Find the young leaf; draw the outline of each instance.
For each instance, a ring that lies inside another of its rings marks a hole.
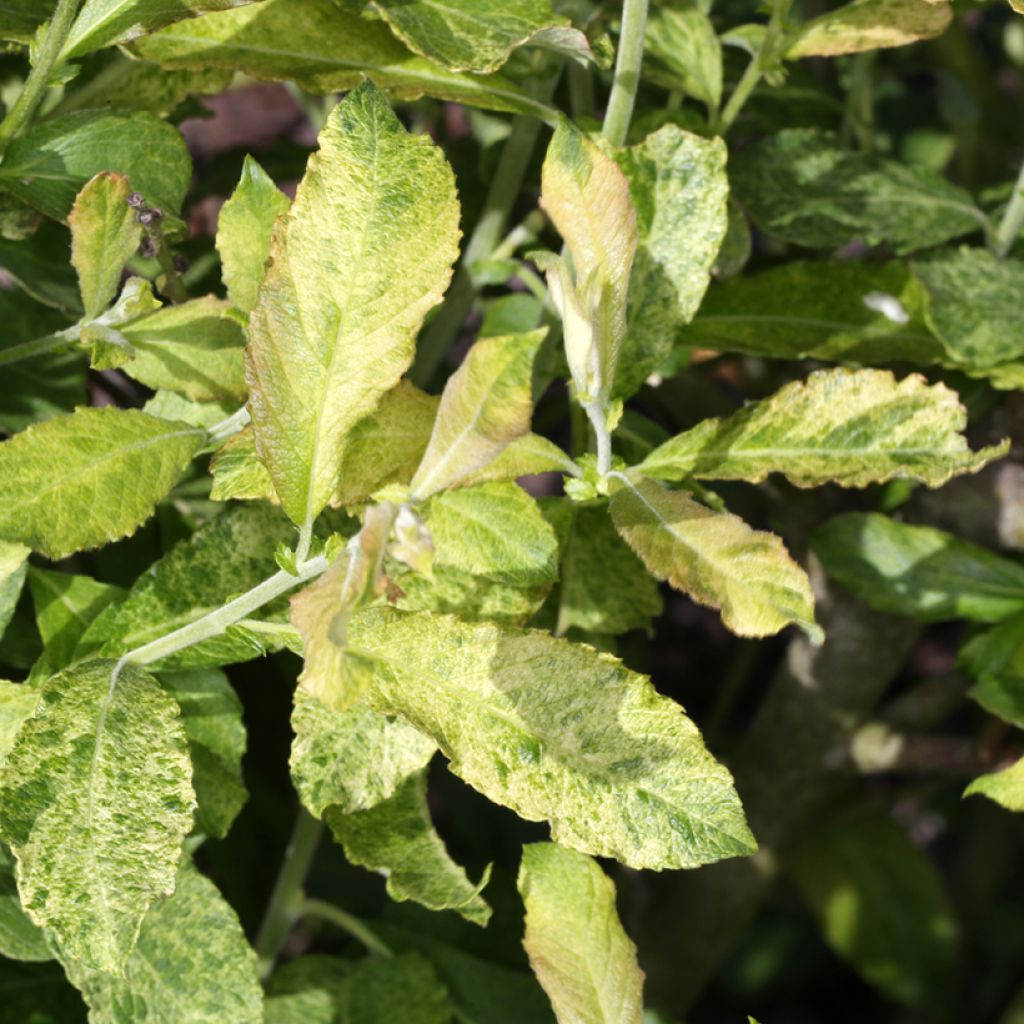
[[[449,378],[442,396],[428,447],[411,482],[411,493],[420,500],[453,486],[493,461],[510,443],[528,432],[533,408],[531,389],[534,359],[547,331],[539,330],[526,334],[484,339],[474,345],[457,371]]]
[[[259,287],[264,279],[274,225],[278,217],[286,213],[290,206],[290,201],[251,155],[246,155],[240,180],[234,192],[221,209],[218,220],[216,246],[221,258],[223,278],[230,301],[235,307],[247,313],[256,305]]]
[[[1024,609],[1024,566],[934,528],[908,525],[875,513],[848,513],[832,518],[816,531],[811,543],[827,572],[861,600],[876,610],[932,622],[962,618],[983,622],[996,622]]]
[[[442,298],[457,251],[459,211],[451,168],[428,138],[407,133],[375,87],[367,84],[350,93],[331,114],[289,214],[278,221],[271,247],[272,263],[251,316],[247,363],[256,447],[271,475],[285,511],[299,524],[310,522],[328,502],[336,486],[343,449],[351,429],[376,406],[382,395],[396,384],[412,359],[416,333],[427,311]]]
[[[801,488],[832,482],[854,488],[895,478],[919,480],[935,488],[954,476],[975,471],[1006,451],[1005,445],[972,452],[962,434],[968,418],[955,393],[942,384],[929,386],[923,377],[912,375],[899,382],[888,371],[835,369],[815,372],[804,382],[792,382],[768,399],[752,404],[725,419],[710,419],[659,446],[637,467],[639,472],[658,479],[679,480],[691,475],[703,479],[762,481],[776,471]]]
[[[51,960],[53,956],[43,932],[27,916],[21,906],[16,887],[14,860],[7,848],[0,842],[0,956],[24,962],[37,962]]]
[[[205,431],[149,416],[141,412],[108,407],[79,409],[72,414],[38,424],[0,444],[0,476],[4,479],[7,499],[0,511],[0,538],[25,543],[54,560],[126,536],[146,520],[205,443]]]
[[[833,56],[901,46],[940,35],[948,28],[952,20],[952,5],[944,0],[855,0],[803,23],[785,55],[789,60],[815,56]]]
[[[968,694],[987,711],[1020,728],[1024,728],[1024,615],[1017,614],[969,640],[959,653],[958,665],[978,681]]]
[[[276,571],[274,552],[278,546],[293,541],[295,532],[279,510],[260,505],[231,507],[175,547],[137,580],[126,600],[108,609],[93,622],[82,639],[81,650],[88,653],[98,651],[111,656],[123,654],[208,614],[239,593],[257,585]],[[159,664],[163,669],[206,668],[246,660],[264,653],[269,638],[233,629],[162,660]]]
[[[697,7],[679,9],[669,8],[656,8],[651,11],[648,20],[645,39],[644,77],[670,89],[680,89],[686,94],[706,104],[711,115],[717,111],[721,101],[723,72],[721,43],[708,14]]]
[[[463,488],[435,495],[424,508],[424,521],[435,546],[435,565],[454,569],[510,586],[527,587],[553,583],[557,577],[558,544],[554,531],[543,517],[535,500],[516,484],[498,482]]]
[[[543,166],[541,205],[565,241],[575,272],[575,291],[594,334],[588,338],[566,328],[566,350],[573,379],[581,395],[606,398],[613,384],[620,348],[625,334],[627,293],[637,244],[637,222],[627,180],[614,161],[567,119],[561,119],[549,146]]]
[[[843,149],[833,135],[813,129],[798,128],[786,130],[740,151],[730,166],[730,182],[756,224],[767,233],[787,242],[812,248],[835,249],[859,240],[872,246],[888,240],[899,254],[914,252],[987,227],[987,220],[968,194],[931,171],[874,155]]]
[[[2,636],[13,615],[22,590],[28,569],[27,559],[31,551],[22,544],[0,541],[0,636]]]
[[[297,690],[291,724],[295,734],[290,761],[292,780],[305,807],[316,817],[321,817],[329,807],[339,814],[348,814],[374,807],[391,797],[407,779],[425,767],[437,749],[435,743],[400,718],[387,717],[361,705],[337,712],[301,690]]]
[[[526,476],[544,473],[555,473],[576,475],[579,471],[572,459],[557,445],[540,435],[531,432],[523,435],[510,443],[495,459],[479,470],[470,474],[461,481],[462,487],[488,482],[514,481]]]
[[[377,661],[368,700],[384,714],[400,714],[439,745],[454,772],[489,798],[529,820],[548,820],[557,841],[588,853],[614,857],[633,867],[688,867],[754,851],[754,846],[728,772],[708,754],[695,727],[675,703],[656,694],[648,680],[625,669],[616,659],[537,631],[522,631],[490,623],[468,624],[447,616],[372,608],[355,615],[350,626],[350,643]]]
[[[257,456],[252,428],[248,427],[234,435],[215,453],[210,465],[213,481],[210,496],[214,501],[245,500],[265,500],[277,505],[278,501],[269,473]]]
[[[639,242],[629,281],[628,328],[615,384],[616,395],[629,396],[670,355],[676,331],[694,317],[710,281],[712,268],[727,231],[726,144],[720,139],[707,140],[668,124],[637,145],[619,151],[616,158],[629,183],[631,201],[635,208]]]
[[[617,914],[615,886],[593,858],[549,842],[525,845],[517,884],[526,908],[524,946],[529,956],[531,966],[549,997],[560,1024],[643,1024],[643,974],[637,963],[636,948],[625,932]]]
[[[138,942],[125,964],[123,976],[112,976],[70,959],[64,960],[68,976],[89,1003],[91,1024],[133,1024],[142,1020],[154,1024],[263,1024],[263,995],[259,980],[258,963],[235,913],[214,885],[189,864],[178,872],[173,897],[154,906],[143,922]]]
[[[1024,757],[1010,766],[996,772],[983,775],[974,780],[965,790],[964,797],[977,794],[985,796],[1011,811],[1024,811]]]
[[[128,664],[114,677],[114,661],[93,660],[50,678],[40,685],[40,704],[18,733],[0,779],[0,831],[18,859],[18,885],[25,910],[35,923],[48,929],[61,953],[107,974],[122,976],[149,906],[172,892],[181,843],[191,826],[194,802],[186,740],[175,702],[147,672]]]
[[[133,188],[125,176],[109,173],[101,173],[91,180],[78,195],[68,219],[72,234],[71,262],[77,271],[85,316],[92,319],[104,312],[117,294],[124,266],[135,253],[142,240],[143,228],[128,200]]]
[[[840,820],[801,844],[786,864],[820,925],[831,948],[891,1000],[917,1006],[938,1006],[957,953],[957,924],[943,880],[928,857],[905,834],[884,816],[861,815]]]
[[[426,771],[419,771],[404,781],[392,796],[368,809],[344,814],[334,807],[327,808],[324,817],[337,841],[341,843],[350,862],[385,875],[388,894],[396,901],[412,900],[432,910],[453,910],[475,924],[486,926],[492,910],[479,894],[489,879],[489,869],[478,885],[472,885],[462,868],[452,860],[431,822],[426,795]]]
[[[169,27],[135,42],[133,49],[139,56],[167,67],[192,69],[223,68],[271,81],[292,81],[309,92],[323,94],[351,89],[368,79],[397,99],[410,100],[425,95],[486,108],[550,119],[554,111],[533,99],[528,91],[511,79],[494,74],[484,76],[450,71],[409,51],[382,22],[351,15],[339,4],[315,0],[263,0],[240,10],[209,14],[196,20]]]
[[[206,836],[223,839],[246,801],[247,793],[242,777],[241,762],[246,749],[247,735],[242,719],[242,705],[226,675],[222,671],[208,669],[161,673],[158,678],[161,684],[177,701],[188,741],[193,770],[193,785],[198,805],[195,824],[196,831]]]
[[[641,480],[622,487],[612,498],[610,509],[614,525],[655,577],[690,595],[697,602],[720,610],[724,624],[739,636],[759,637],[775,634],[792,622],[800,626],[814,642],[821,642],[821,631],[814,621],[814,598],[806,573],[789,555],[781,539],[770,533],[754,530],[736,515],[712,510],[680,491],[669,491],[652,482]]]

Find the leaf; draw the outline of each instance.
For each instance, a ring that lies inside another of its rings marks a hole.
[[[13,746],[19,730],[26,719],[31,716],[39,702],[39,691],[34,687],[23,684],[0,680],[0,771],[8,754]]]
[[[18,885],[25,910],[35,923],[48,929],[62,955],[109,974],[121,977],[149,906],[172,893],[181,844],[191,825],[194,805],[185,735],[174,702],[148,673],[128,663],[114,680],[114,662],[94,659],[42,682],[38,708],[20,729],[0,776],[0,831],[18,859]]]
[[[188,740],[193,771],[193,785],[198,805],[194,830],[206,836],[224,838],[248,797],[242,776],[241,763],[246,749],[247,737],[242,718],[242,705],[226,675],[221,671],[208,669],[160,673],[159,682],[177,700]]]
[[[666,581],[701,604],[720,610],[724,624],[739,636],[757,637],[773,635],[792,622],[800,626],[814,642],[819,643],[823,635],[814,621],[814,599],[809,580],[801,567],[789,555],[780,537],[753,529],[737,516],[707,508],[682,491],[669,491],[650,481],[639,480],[614,493],[609,509],[616,528],[656,578]]]
[[[280,511],[264,505],[231,507],[175,547],[137,579],[126,600],[106,610],[86,631],[81,648],[115,657],[169,633],[212,612],[238,594],[256,586],[278,570],[273,555],[278,546],[294,540],[294,531]],[[161,660],[158,664],[162,669],[205,668],[247,660],[264,653],[269,639],[234,628]]]
[[[550,525],[545,521],[535,500],[514,483],[488,483],[436,494],[423,509],[423,517],[435,547],[435,565],[451,568],[506,585],[524,587],[553,583],[557,578],[557,539]]]
[[[128,375],[154,389],[172,390],[196,401],[239,401],[248,395],[243,362],[245,335],[227,303],[211,295],[162,309],[116,328],[134,351],[134,357],[120,368]]]
[[[106,310],[118,292],[124,266],[137,250],[142,240],[143,230],[134,210],[127,202],[132,190],[127,177],[105,172],[93,178],[78,195],[68,218],[72,233],[71,261],[77,271],[85,314],[90,319],[98,316]]]
[[[295,734],[290,761],[292,780],[305,807],[318,819],[331,807],[335,813],[348,814],[374,807],[391,797],[405,781],[427,765],[436,750],[436,744],[402,719],[379,714],[366,706],[358,705],[342,711],[333,710],[300,689],[296,691],[292,725]]]
[[[859,241],[873,246],[887,240],[898,254],[910,253],[986,227],[987,220],[967,193],[927,169],[841,148],[833,134],[812,129],[788,129],[741,150],[730,165],[730,182],[756,224],[765,232],[791,244],[822,249],[834,249]]]
[[[526,908],[524,944],[534,971],[552,1002],[559,1024],[643,1024],[643,973],[638,966],[636,948],[625,932],[617,915],[615,885],[592,858],[552,843],[536,843],[525,846],[517,884]]]
[[[562,635],[573,626],[592,633],[616,635],[636,629],[650,630],[652,619],[662,612],[662,601],[657,583],[647,572],[643,564],[618,535],[605,507],[590,507],[573,505],[563,506],[568,519],[562,546],[556,634]]]
[[[143,923],[137,944],[126,962],[124,977],[113,977],[69,960],[64,962],[70,979],[82,992],[90,1007],[90,1024],[136,1024],[141,1021],[157,1024],[216,1024],[263,1024],[263,999],[256,956],[249,945],[237,917],[213,883],[188,864],[178,874],[173,896],[153,907]]]
[[[982,622],[996,622],[1024,609],[1024,566],[934,528],[900,523],[878,513],[849,513],[831,518],[814,532],[811,545],[830,576],[873,609],[926,621],[940,621],[961,618]]]
[[[374,5],[398,36],[414,51],[454,71],[494,72],[508,60],[512,50],[524,44],[541,41],[545,32],[555,29],[565,31],[569,25],[568,19],[557,15],[548,0],[508,0],[500,5],[484,0],[378,0]],[[575,33],[579,38],[579,47],[585,52],[590,52],[582,33]]]
[[[211,472],[214,478],[210,496],[214,501],[243,500],[266,500],[276,504],[277,499],[269,473],[256,454],[255,441],[251,427],[245,429],[231,437],[216,453],[211,462]]]
[[[221,402],[198,402],[183,397],[172,391],[160,389],[143,406],[144,412],[162,419],[177,420],[208,430],[219,424],[237,411],[237,401]]]
[[[926,296],[925,317],[930,328],[942,342],[954,362],[968,367],[984,369],[1024,356],[1024,313],[1021,309],[1020,297],[1024,292],[1024,263],[1008,259],[1002,260],[986,250],[963,247],[956,250],[947,250],[913,262],[913,273],[922,282]]]
[[[785,55],[788,60],[814,56],[833,56],[901,46],[940,35],[949,27],[953,17],[952,5],[944,0],[855,0],[803,23]]]
[[[534,360],[547,331],[539,330],[526,334],[488,338],[475,343],[457,371],[449,378],[442,396],[427,449],[411,482],[411,491],[415,499],[421,500],[457,484],[467,476],[481,470],[501,454],[510,443],[528,433],[533,407],[531,388]]]
[[[459,212],[452,172],[439,149],[426,137],[409,135],[374,86],[367,84],[350,93],[332,112],[288,215],[277,223],[271,249],[272,264],[250,319],[250,338],[246,356],[257,451],[270,473],[285,510],[297,524],[312,520],[328,502],[337,484],[341,457],[348,434],[396,383],[411,362],[417,332],[427,311],[441,299],[457,254]]]
[[[548,820],[556,840],[585,852],[614,857],[633,867],[688,867],[754,851],[754,846],[728,772],[707,753],[696,729],[675,703],[656,694],[648,680],[625,669],[616,659],[537,631],[523,631],[490,623],[468,624],[451,617],[371,608],[352,617],[350,643],[377,662],[369,702],[384,714],[399,714],[436,742],[450,762],[452,771],[491,800],[508,807],[527,820]]]
[[[49,329],[28,329],[24,321],[40,321],[44,313],[26,302],[18,302],[18,294],[0,290],[4,304],[21,325],[19,332],[25,341],[68,326],[68,318],[76,319],[82,315],[81,299],[78,278],[68,259],[71,238],[70,231],[62,224],[44,220],[36,214],[42,222],[30,237],[16,240],[0,237],[0,263],[11,275],[20,289],[37,302],[64,313],[67,317],[48,316]],[[0,189],[0,201],[21,203]]]
[[[365,77],[397,99],[412,100],[424,96],[549,119],[554,113],[512,80],[496,74],[484,76],[452,72],[409,51],[383,23],[354,16],[337,5],[317,0],[264,0],[238,10],[211,14],[170,27],[135,42],[132,50],[143,58],[171,68],[223,68],[271,81],[292,81],[305,90],[319,95],[356,88]]]
[[[491,917],[491,909],[479,894],[489,879],[490,872],[486,870],[480,884],[473,886],[463,869],[452,860],[432,824],[427,803],[425,769],[406,778],[392,796],[368,809],[346,813],[329,806],[324,817],[337,841],[341,843],[350,862],[386,876],[388,894],[397,901],[413,900],[433,911],[452,910],[483,928]]]
[[[975,795],[983,795],[1010,811],[1024,811],[1024,757],[1008,767],[996,772],[983,775],[971,782],[964,792],[964,796]]]
[[[274,225],[278,217],[286,213],[290,206],[290,201],[253,157],[246,155],[240,180],[234,192],[221,209],[218,221],[216,244],[222,263],[222,274],[229,298],[234,306],[247,313],[256,305],[259,287],[264,279]]]
[[[0,38],[27,44],[33,40],[36,31],[46,17],[45,10],[40,9],[39,0],[6,0],[0,12]]]
[[[509,443],[494,460],[461,480],[461,487],[495,481],[513,481],[528,476],[544,473],[576,474],[578,470],[572,459],[555,443],[540,435],[530,432]]]
[[[1024,728],[1024,615],[1016,614],[988,630],[974,637],[961,649],[958,659],[958,666],[968,672],[977,681],[968,694],[987,711],[1020,728]]]
[[[636,214],[639,243],[629,282],[628,330],[615,387],[617,395],[628,396],[671,354],[676,330],[694,317],[711,279],[711,272],[728,227],[726,161],[727,151],[722,139],[707,140],[667,124],[638,145],[618,151],[617,160],[629,183],[630,194]]]
[[[166,496],[205,441],[205,432],[183,424],[161,420],[137,411],[106,408],[77,409],[74,413],[35,425],[0,444],[0,477],[4,478],[7,499],[0,511],[0,537],[27,545],[55,560],[130,534],[151,515],[157,503]]]
[[[5,1016],[12,1022],[28,1021],[32,1024],[86,1024],[86,1009],[79,995],[67,982],[63,971],[57,963],[35,964],[14,963],[0,959],[0,988]]]
[[[685,9],[657,8],[651,11],[647,24],[645,39],[644,77],[669,89],[681,89],[685,94],[706,104],[711,115],[719,109],[722,92],[722,47],[708,14],[702,10],[694,7]]]
[[[148,114],[93,110],[76,112],[40,122],[11,143],[0,166],[0,186],[55,220],[67,219],[79,189],[101,171],[115,172],[128,178],[133,189],[141,193],[149,204],[161,208],[168,218],[176,217],[190,182],[192,168],[188,150],[179,132],[172,126]]]
[[[838,820],[802,843],[786,864],[833,950],[889,999],[914,1006],[938,1006],[957,955],[957,927],[952,906],[943,881],[927,856],[896,826],[879,814],[863,814]]]
[[[44,934],[28,917],[22,909],[16,888],[13,859],[6,847],[0,842],[0,956],[24,962],[50,961],[53,957]]]
[[[919,480],[934,488],[958,474],[975,472],[1007,450],[1004,444],[973,453],[962,434],[968,418],[955,393],[942,384],[930,385],[918,374],[898,382],[889,371],[838,369],[814,372],[805,382],[792,382],[772,396],[723,419],[710,419],[659,446],[636,468],[647,476],[676,481],[691,475],[702,479],[762,481],[776,471],[801,488],[835,482],[848,487],[861,487],[895,478]]]
[[[0,636],[2,636],[12,618],[25,581],[28,568],[27,559],[31,550],[22,544],[0,541]]]
[[[569,287],[562,285],[567,297],[560,301],[557,288],[553,296],[562,313],[565,326],[566,352],[573,378],[580,395],[605,398],[611,389],[625,331],[627,294],[637,245],[637,219],[630,196],[629,183],[614,161],[566,118],[559,122],[543,163],[541,205],[566,243],[575,273],[575,288],[581,316],[589,322],[590,332],[576,332],[568,315]]]

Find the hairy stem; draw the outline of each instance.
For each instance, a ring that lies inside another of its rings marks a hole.
[[[21,93],[0,125],[0,156],[4,153],[12,141],[30,121],[45,96],[53,73],[63,63],[59,57],[75,20],[80,0],[59,0]]]
[[[616,148],[625,144],[632,116],[639,84],[648,11],[648,0],[624,0],[620,34],[613,84],[603,124],[602,135]]]
[[[585,410],[593,428],[596,440],[597,454],[597,472],[602,477],[606,476],[611,470],[612,458],[612,447],[611,436],[608,430],[604,406],[600,403],[592,402],[584,405]]]
[[[77,340],[79,332],[78,324],[65,330],[0,350],[0,366],[17,362],[26,359],[38,357],[69,347]]]
[[[1023,161],[1010,199],[993,239],[993,251],[1001,259],[1006,257],[1024,227],[1024,163]]]
[[[349,934],[362,944],[370,953],[382,957],[389,958],[394,955],[393,951],[360,920],[328,902],[314,899],[303,900],[299,907],[299,914],[318,917],[336,926]]]
[[[302,891],[323,831],[323,824],[300,806],[289,843],[255,943],[255,950],[259,960],[262,978],[268,976],[291,929],[302,912]]]

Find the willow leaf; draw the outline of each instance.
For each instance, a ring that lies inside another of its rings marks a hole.
[[[469,624],[448,616],[373,608],[356,614],[350,626],[350,643],[377,661],[368,702],[386,714],[399,714],[438,744],[456,774],[489,798],[529,820],[549,820],[554,838],[575,849],[616,858],[633,867],[688,867],[754,851],[754,846],[728,771],[708,754],[694,725],[675,703],[656,694],[648,679],[625,669],[616,659],[537,631],[524,631],[491,623]]]
[[[797,624],[816,642],[821,642],[821,631],[814,621],[814,601],[809,580],[801,567],[790,557],[781,539],[771,533],[756,531],[735,515],[710,509],[683,492],[667,490],[650,481],[642,480],[622,487],[613,497],[609,508],[616,527],[653,575],[689,595],[697,602],[720,610],[724,624],[738,636],[759,637],[775,634],[789,624]]]
[[[186,740],[175,702],[146,671],[126,664],[115,678],[113,661],[94,659],[42,682],[39,705],[17,734],[0,779],[0,831],[18,859],[18,885],[25,910],[35,922],[48,930],[62,953],[94,969],[121,977],[149,906],[172,893],[181,844],[191,826],[194,802]]]
[[[643,1018],[643,973],[638,966],[636,948],[625,932],[617,914],[615,885],[592,858],[549,842],[525,845],[517,884],[526,908],[524,945],[536,976],[551,1000],[559,1024],[641,1024]]]
[[[785,55],[789,59],[817,56],[833,56],[901,46],[940,35],[948,28],[952,20],[952,5],[944,0],[855,0],[803,23]]]
[[[350,431],[397,382],[412,360],[416,334],[428,310],[442,298],[457,252],[459,210],[452,173],[440,150],[425,137],[408,134],[374,85],[367,84],[350,93],[331,113],[289,213],[278,221],[271,246],[271,266],[250,319],[247,371],[257,451],[269,470],[285,511],[298,523],[310,522],[328,502],[337,484],[342,451]]]

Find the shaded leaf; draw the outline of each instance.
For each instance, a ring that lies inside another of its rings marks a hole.
[[[24,584],[28,567],[27,560],[31,550],[20,543],[0,541],[0,636],[2,636],[12,618]]]
[[[833,56],[901,46],[940,35],[950,26],[953,14],[951,4],[942,0],[855,0],[804,23],[784,55],[789,59],[817,56]]]
[[[983,795],[1011,811],[1024,811],[1024,757],[1008,767],[996,772],[983,775],[973,781],[964,792],[964,796],[975,795]]]
[[[0,842],[0,956],[25,962],[36,962],[49,960],[53,958],[44,934],[27,916],[21,906],[16,887],[13,858],[5,846]],[[0,684],[0,702],[3,701],[2,686],[7,684]]]
[[[707,13],[696,7],[682,9],[654,8],[648,18],[645,41],[644,77],[670,89],[678,89],[707,105],[711,114],[718,110],[722,93],[722,48],[717,34]]]
[[[211,462],[213,481],[210,496],[214,501],[245,500],[267,500],[277,505],[278,501],[269,472],[257,456],[253,432],[251,426],[230,437],[215,454]]]
[[[977,681],[969,692],[971,697],[990,713],[1020,728],[1024,728],[1024,615],[1017,614],[973,638],[960,651],[958,665]]]

